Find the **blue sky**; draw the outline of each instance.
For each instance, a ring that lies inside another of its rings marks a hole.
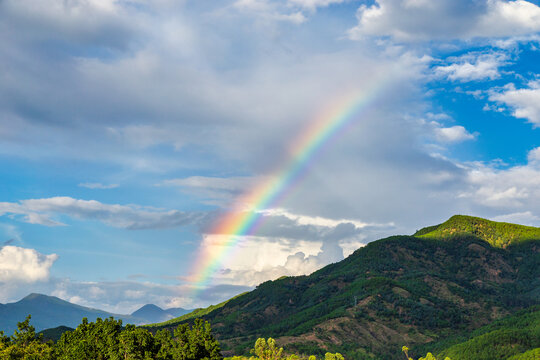
[[[210,305],[278,276],[305,274],[341,259],[368,242],[390,234],[411,233],[423,226],[439,223],[457,213],[540,226],[540,10],[538,1],[398,0],[235,0],[201,1],[76,0],[72,1],[7,0],[0,2],[0,224],[0,302],[14,301],[31,292],[42,292],[84,305],[127,314],[145,303],[186,308]],[[380,89],[367,110],[358,114],[352,127],[331,142],[310,166],[310,172],[281,203],[263,211],[264,224],[255,235],[241,237],[238,248],[224,261],[203,292],[195,292],[188,278],[199,251],[215,249],[222,234],[211,233],[213,222],[239,206],[235,200],[262,180],[275,177],[290,147],[324,109],[351,91],[373,93]]]

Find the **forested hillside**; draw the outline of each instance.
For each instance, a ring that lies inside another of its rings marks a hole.
[[[396,358],[401,352],[402,345],[407,344],[416,356],[422,355],[414,349],[459,335],[465,337],[473,331],[495,320],[520,310],[540,303],[540,246],[538,229],[517,225],[496,223],[477,218],[458,216],[440,225],[422,230],[414,236],[395,236],[370,243],[339,263],[330,265],[308,276],[289,277],[263,283],[253,291],[233,299],[201,317],[212,323],[225,354],[243,354],[258,337],[275,337],[279,344],[294,352],[323,355],[326,351],[343,353],[346,358],[361,359]],[[154,329],[171,328],[181,322],[192,320],[185,318],[156,325]]]

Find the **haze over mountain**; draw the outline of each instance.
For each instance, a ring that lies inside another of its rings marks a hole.
[[[2,330],[7,334],[11,335],[17,327],[17,323],[25,319],[28,314],[32,315],[31,324],[35,327],[37,331],[61,326],[65,326],[73,328],[79,324],[84,316],[90,321],[94,321],[99,317],[103,319],[113,317],[117,319],[121,319],[124,323],[129,323],[139,325],[160,321],[165,321],[174,317],[177,317],[191,311],[180,308],[173,308],[164,310],[155,305],[148,304],[135,311],[131,315],[115,314],[100,310],[86,307],[74,304],[56,297],[33,293],[14,303],[0,304],[0,330]]]
[[[342,352],[349,359],[391,359],[400,355],[402,345],[442,349],[440,342],[465,340],[472,331],[517,311],[540,303],[540,228],[497,222],[466,216],[455,216],[442,224],[422,229],[413,236],[394,236],[369,243],[342,261],[327,266],[308,276],[286,277],[260,284],[256,289],[207,310],[201,310],[150,328],[173,328],[179,323],[192,321],[193,317],[201,317],[211,322],[219,340],[227,354],[244,354],[257,337],[273,337],[290,351],[304,353]],[[532,344],[540,343],[540,331],[530,340],[518,349],[529,349]],[[530,331],[525,329],[520,334]]]

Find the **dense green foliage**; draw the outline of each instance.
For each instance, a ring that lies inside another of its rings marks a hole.
[[[474,236],[468,231],[452,233],[450,237],[422,236],[395,236],[370,243],[339,263],[330,265],[308,276],[288,277],[262,283],[253,291],[233,299],[215,309],[210,309],[201,317],[216,325],[215,332],[226,354],[247,354],[252,343],[259,337],[271,336],[293,352],[322,356],[327,352],[341,352],[346,358],[359,359],[398,358],[403,343],[412,345],[437,344],[444,339],[459,337],[464,342],[470,332],[500,317],[540,303],[540,244],[536,241],[520,241],[531,237],[538,229],[509,224],[494,225],[503,236],[519,234],[504,244],[511,244],[504,249],[488,245],[485,239]],[[451,219],[450,224],[471,221],[471,228],[479,219],[459,216]],[[426,235],[442,229],[440,225],[427,230]],[[168,328],[168,324],[160,324],[152,329]],[[424,353],[414,350],[417,357]],[[177,321],[192,322],[184,318]]]
[[[518,354],[508,358],[507,360],[536,360],[540,359],[540,348],[536,348],[525,352],[521,354]]]
[[[7,337],[0,333],[0,359],[5,360],[111,360],[152,360],[222,360],[219,344],[212,334],[209,323],[197,319],[192,326],[181,324],[172,332],[165,330],[159,331],[154,335],[147,330],[130,325],[122,328],[122,321],[111,318],[104,320],[98,318],[96,322],[90,322],[85,318],[75,330],[64,332],[57,343],[49,342],[45,343],[41,336],[36,336],[34,327],[29,325],[30,315],[24,322],[20,323],[13,336]]]
[[[494,322],[475,331],[470,334],[467,340],[451,346],[440,352],[439,357],[448,356],[455,360],[475,359],[476,360],[487,360],[506,359],[514,355],[518,355],[527,351],[540,347],[540,306],[535,306],[513,315]]]
[[[429,238],[446,239],[455,235],[461,235],[466,234],[475,236],[486,241],[495,247],[506,247],[509,245],[523,242],[531,240],[540,240],[540,228],[501,222],[496,222],[476,217],[460,215],[455,215],[445,222],[439,225],[427,227],[420,230],[413,235]]]
[[[42,337],[36,335],[34,327],[30,325],[30,316],[28,316],[25,321],[18,323],[17,329],[11,337],[4,336],[4,332],[0,331],[0,359],[19,360],[19,359],[32,360],[43,360],[54,359],[53,354],[53,348],[50,343],[43,343]]]

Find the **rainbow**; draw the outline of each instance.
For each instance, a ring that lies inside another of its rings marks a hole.
[[[189,281],[196,291],[204,289],[218,270],[224,259],[228,257],[235,248],[243,236],[253,235],[259,227],[263,217],[262,211],[275,206],[292,191],[308,172],[311,165],[327,145],[355,121],[375,98],[379,91],[372,91],[367,94],[350,94],[342,98],[317,117],[310,125],[292,144],[289,150],[289,155],[285,163],[275,175],[261,182],[238,199],[237,204],[248,204],[250,209],[242,211],[232,211],[226,214],[217,221],[208,233],[213,234],[221,234],[217,243],[208,248],[202,247],[192,269]]]

